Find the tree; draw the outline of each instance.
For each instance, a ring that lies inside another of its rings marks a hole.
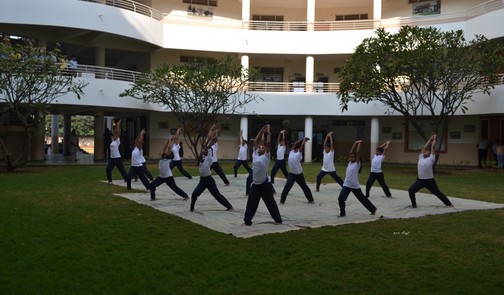
[[[497,72],[503,65],[502,47],[480,35],[470,41],[466,41],[462,30],[445,32],[431,27],[425,28],[405,26],[396,34],[387,33],[382,27],[376,31],[376,37],[365,39],[358,47],[342,68],[339,94],[341,110],[348,110],[349,102],[365,102],[378,101],[387,106],[389,113],[398,112],[402,114],[406,122],[415,128],[421,138],[419,141],[422,145],[434,133],[438,134],[437,150],[440,150],[450,123],[455,113],[460,111],[464,114],[467,110],[467,102],[472,101],[473,95],[477,93],[489,94],[497,77]]]
[[[9,126],[16,125],[22,127],[24,136],[22,147],[16,147],[16,156],[10,152],[4,139],[0,138],[0,150],[7,164],[7,170],[12,171],[19,167],[24,165],[31,160],[27,155],[35,127],[47,116],[49,105],[60,97],[69,93],[75,93],[79,99],[83,93],[82,89],[87,85],[80,81],[75,81],[73,76],[65,71],[66,60],[60,54],[58,49],[47,51],[43,48],[34,47],[28,40],[25,44],[12,44],[4,40],[0,45],[0,105],[5,105],[7,110],[7,117],[11,119],[7,124],[4,133],[4,138],[8,138]]]
[[[256,74],[253,70],[248,71],[243,69],[239,60],[229,55],[221,59],[195,58],[184,64],[171,66],[164,64],[157,67],[152,73],[146,74],[137,79],[130,89],[124,91],[120,96],[130,96],[151,103],[163,105],[174,114],[180,123],[183,130],[185,140],[195,158],[199,158],[200,149],[206,135],[211,126],[216,123],[221,116],[237,113],[247,104],[257,99],[256,95],[250,94],[246,90],[248,80]]]

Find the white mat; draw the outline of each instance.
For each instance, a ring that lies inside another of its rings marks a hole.
[[[132,188],[143,192],[135,192],[127,191],[125,182],[121,180],[114,180],[113,184],[123,187],[117,195],[164,212],[172,214],[201,225],[216,231],[242,238],[246,238],[271,233],[278,233],[309,228],[376,221],[381,218],[391,219],[402,218],[413,218],[429,215],[444,214],[470,210],[478,210],[504,208],[504,204],[499,204],[480,201],[449,197],[455,208],[446,207],[438,198],[431,194],[421,193],[416,194],[418,209],[408,208],[410,202],[407,191],[403,191],[391,189],[392,198],[385,197],[380,187],[373,187],[371,191],[370,200],[378,209],[376,215],[372,216],[354,196],[350,194],[346,203],[346,217],[338,218],[339,208],[337,199],[341,188],[328,177],[324,178],[319,192],[315,192],[315,183],[308,183],[311,189],[315,200],[315,204],[308,204],[299,186],[295,183],[289,194],[284,205],[278,205],[284,224],[275,224],[262,200],[254,217],[252,226],[242,226],[247,199],[244,195],[245,191],[245,182],[247,175],[241,174],[236,178],[232,175],[227,176],[231,183],[226,187],[218,176],[213,176],[221,193],[227,198],[234,208],[235,212],[227,212],[225,208],[216,201],[207,190],[198,198],[194,212],[189,211],[190,201],[185,201],[177,195],[165,184],[158,187],[156,191],[157,200],[150,201],[150,192],[145,189],[140,181],[132,183]],[[174,182],[190,196],[199,181],[199,177],[195,177],[191,180],[181,177],[176,177]],[[278,203],[285,182],[284,178],[276,178],[275,188],[277,193],[275,197]]]

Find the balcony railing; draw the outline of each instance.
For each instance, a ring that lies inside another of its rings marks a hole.
[[[500,0],[491,0],[477,5],[465,12],[459,13],[417,17],[401,17],[378,20],[329,21],[316,21],[312,23],[304,21],[243,21],[241,29],[264,30],[291,31],[327,31],[350,30],[364,30],[371,29],[382,26],[385,27],[399,27],[405,25],[411,25],[415,26],[424,25],[432,25],[466,20],[500,9],[504,9],[504,1]],[[158,20],[163,20],[167,13],[163,13],[146,5],[130,0],[79,0],[93,3],[104,4],[128,10],[148,16]],[[214,25],[222,26],[224,20],[206,19],[199,21],[207,25]],[[198,22],[194,18],[186,17],[175,17],[175,20],[171,18],[164,21],[177,21],[185,20],[191,23]],[[235,27],[236,22],[241,20],[230,20],[229,24]]]
[[[261,82],[256,81],[248,83],[248,90],[258,92],[287,92],[302,93],[306,92],[315,93],[338,93],[340,84],[338,83],[331,83],[315,82],[312,84],[308,84],[304,82]],[[89,79],[103,79],[124,81],[133,83],[144,73],[113,68],[85,65],[78,65],[76,70],[65,69],[61,71],[69,75],[73,75],[78,78]],[[495,85],[504,85],[504,73],[498,74],[498,79]]]

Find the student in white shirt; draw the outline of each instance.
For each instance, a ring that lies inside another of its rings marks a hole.
[[[237,159],[233,168],[235,179],[237,176],[237,174],[239,167],[243,165],[243,166],[247,171],[247,173],[250,173],[251,169],[248,164],[248,153],[247,155],[248,149],[248,144],[247,140],[244,139],[243,134],[243,130],[240,130],[240,139],[239,150],[238,154]]]
[[[279,134],[277,139],[278,143],[277,147],[275,163],[271,171],[271,183],[274,184],[274,179],[279,169],[280,169],[286,180],[288,176],[288,172],[285,159],[286,146],[285,141],[285,130],[281,130]]]
[[[163,149],[162,155],[159,161],[159,176],[150,183],[151,200],[156,200],[156,196],[155,192],[157,187],[165,183],[178,195],[182,197],[185,201],[189,200],[189,195],[176,185],[170,165],[172,160],[174,156],[172,151],[172,147],[174,143],[171,138],[169,138]]]
[[[450,201],[445,194],[440,191],[435,181],[433,171],[433,167],[436,161],[436,152],[435,148],[436,140],[436,134],[433,134],[427,142],[422,149],[417,166],[418,173],[418,177],[408,190],[409,196],[412,204],[411,205],[412,208],[417,208],[417,205],[415,195],[420,189],[425,187],[433,194],[441,200],[445,205],[449,207],[454,207]]]
[[[372,159],[371,164],[370,173],[368,179],[366,183],[366,198],[369,198],[370,191],[373,184],[376,179],[379,183],[384,192],[387,197],[391,198],[391,194],[389,188],[385,182],[384,176],[382,170],[382,164],[385,157],[386,152],[390,143],[390,140],[384,143],[376,148],[376,152]]]
[[[247,202],[244,220],[244,224],[248,226],[252,225],[252,220],[257,210],[261,198],[263,200],[273,220],[278,224],[282,224],[282,219],[277,205],[273,196],[273,187],[268,178],[268,172],[271,155],[270,154],[270,144],[271,140],[270,125],[265,125],[258,133],[254,141],[253,165],[252,174],[252,183],[249,196]]]
[[[142,149],[145,132],[145,129],[142,130],[135,140],[135,147],[132,152],[131,159],[131,166],[126,179],[127,185],[127,190],[131,189],[131,181],[133,177],[138,177],[141,181],[147,190],[149,190],[150,183],[144,173],[144,170],[142,162],[143,160],[143,153]]]
[[[334,164],[334,145],[332,136],[333,132],[331,130],[326,136],[324,141],[323,160],[323,165],[316,179],[316,190],[318,193],[320,186],[321,182],[324,176],[328,174],[341,186],[343,186],[343,180],[337,175]]]
[[[117,168],[125,181],[126,181],[127,177],[127,173],[124,166],[121,154],[119,150],[119,147],[121,143],[120,137],[121,129],[121,120],[118,120],[114,126],[111,138],[110,149],[110,153],[106,169],[106,176],[109,184],[112,182],[112,172],[114,167],[118,167]]]
[[[215,125],[213,125],[209,131],[208,135],[207,136],[207,142],[209,142],[209,146],[211,147],[213,156],[212,155],[212,160],[211,169],[213,169],[219,176],[225,184],[227,186],[231,185],[230,184],[222,168],[218,162],[217,152],[219,147],[218,142],[218,138],[220,134],[220,130],[215,130]]]
[[[351,191],[364,207],[371,212],[371,216],[376,213],[377,209],[371,202],[370,200],[366,198],[362,191],[360,187],[358,176],[361,165],[360,158],[358,154],[359,153],[362,140],[358,140],[353,144],[349,154],[348,161],[345,178],[342,189],[340,192],[338,199],[340,210],[339,218],[346,216],[346,201]]]
[[[309,140],[309,138],[304,138],[297,141],[293,144],[289,153],[288,162],[289,167],[290,171],[285,185],[281,195],[280,204],[283,205],[295,181],[300,187],[301,187],[306,198],[310,204],[314,204],[314,199],[312,193],[310,189],[306,183],[301,164],[302,156],[304,149],[305,142]]]
[[[170,169],[174,170],[174,167],[177,167],[180,172],[188,179],[192,179],[192,176],[183,168],[182,163],[181,154],[180,156],[181,145],[180,138],[181,128],[178,128],[175,134],[172,138],[172,147],[173,159],[170,164]]]

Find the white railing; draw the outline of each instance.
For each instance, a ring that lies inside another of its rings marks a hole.
[[[103,4],[120,8],[128,10],[144,15],[148,16],[157,20],[162,20],[164,16],[162,12],[146,5],[134,1],[128,0],[78,0],[80,1],[91,2],[99,4]]]
[[[117,80],[131,82],[135,82],[139,76],[144,73],[139,72],[119,69],[106,67],[102,67],[89,65],[78,65],[76,69],[74,70],[68,68],[62,69],[62,72],[78,77],[86,79],[102,79]]]

